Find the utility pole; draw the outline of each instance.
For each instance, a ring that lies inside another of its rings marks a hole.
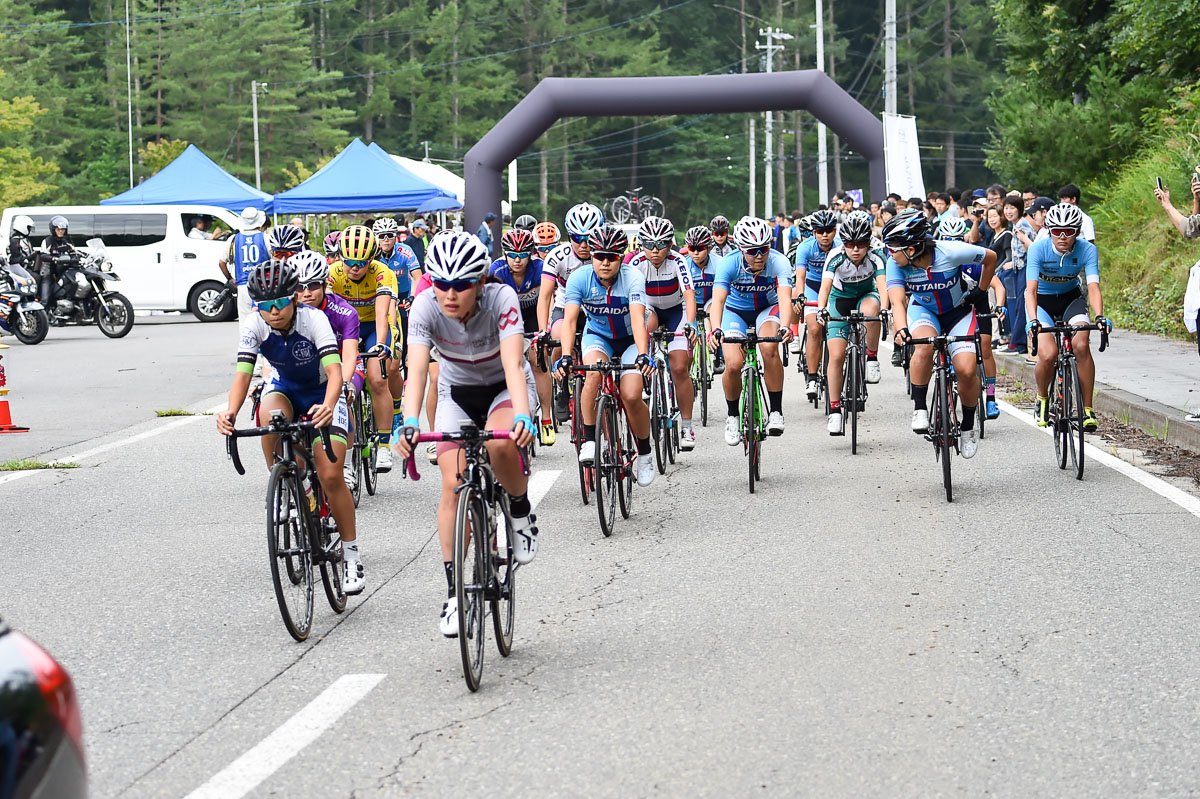
[[[755,119],[752,115],[749,120],[749,160],[750,164],[749,185],[749,205],[748,214],[751,218],[755,216],[756,196],[757,189],[756,182],[756,130]]]
[[[251,81],[252,103],[253,129],[254,158],[255,162],[255,174],[256,180],[255,187],[261,190],[261,176],[258,113],[258,92],[260,91],[265,95],[267,92],[267,83],[263,82]]]
[[[430,141],[426,140],[420,143],[424,149],[424,156],[423,161],[430,162],[429,150],[430,146]]]
[[[130,0],[126,0],[125,5],[126,9],[126,50],[127,72],[127,115],[129,162],[129,181],[131,190],[134,185],[133,160],[133,126],[132,103],[132,80],[131,57],[131,30],[132,20],[130,14]]]
[[[826,125],[818,120],[818,187],[819,203],[827,206],[829,199],[828,180],[827,145]],[[822,0],[816,0],[816,53],[817,69],[825,73],[824,40],[824,13]]]
[[[764,182],[765,186],[764,215],[769,215],[773,206],[773,157],[774,153],[773,140],[773,110],[767,110],[765,120],[765,144],[764,148],[765,174]],[[792,39],[792,35],[775,28],[759,29],[759,36],[766,36],[766,44],[756,43],[754,49],[765,52],[766,66],[765,71],[769,74],[773,72],[773,64],[776,53],[784,50],[784,45],[780,42]]]
[[[897,83],[896,50],[897,39],[896,34],[896,0],[885,0],[885,63],[884,86],[885,113],[893,116],[897,114]]]

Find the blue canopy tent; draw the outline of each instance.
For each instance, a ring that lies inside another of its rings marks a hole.
[[[188,145],[184,152],[157,173],[128,191],[100,201],[100,205],[117,205],[184,204],[213,205],[237,211],[247,207],[254,207],[268,212],[272,210],[272,197],[233,176],[218,165],[194,145]]]
[[[356,137],[348,146],[323,168],[299,185],[275,196],[275,212],[282,214],[412,210],[425,201],[435,197],[452,195],[400,166],[376,145],[368,146]]]

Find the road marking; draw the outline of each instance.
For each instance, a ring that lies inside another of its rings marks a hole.
[[[542,499],[546,496],[553,485],[561,474],[561,470],[535,471],[529,479],[527,492],[531,506],[535,508]]]
[[[250,792],[337,722],[350,708],[366,696],[387,675],[383,674],[356,674],[342,676],[302,709],[255,746],[190,794],[186,799],[239,799]]]
[[[1089,443],[1084,443],[1087,456],[1128,477],[1194,515],[1200,519],[1200,499],[1189,494],[1159,478]],[[1042,433],[1052,436],[1052,429],[1038,427],[1036,420],[1032,414],[1014,406],[1003,400],[998,400],[1001,409]]]

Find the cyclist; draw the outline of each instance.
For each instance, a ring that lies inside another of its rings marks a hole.
[[[715,350],[726,333],[742,335],[752,329],[762,336],[772,336],[779,330],[785,344],[791,339],[792,301],[792,269],[784,255],[771,249],[772,230],[764,220],[746,216],[735,225],[734,238],[738,251],[722,259],[716,267],[711,310],[712,329],[709,335],[709,345]],[[769,410],[767,429],[770,435],[777,436],[783,434],[785,421],[782,411],[783,367],[778,344],[765,342],[761,347]],[[730,447],[741,443],[738,407],[742,384],[740,371],[745,359],[741,345],[723,345],[724,354],[728,364],[723,379],[727,408],[725,439]]]
[[[586,202],[577,205],[568,210],[564,221],[569,240],[548,253],[543,260],[542,284],[538,304],[538,317],[540,329],[559,342],[563,354],[571,353],[573,342],[563,342],[560,323],[564,316],[566,284],[569,278],[576,270],[589,265],[591,257],[588,241],[589,235],[604,222],[603,212],[596,206]],[[559,421],[564,421],[569,417],[567,385],[564,381],[554,396],[554,412]]]
[[[687,452],[695,448],[695,435],[692,425],[694,390],[690,378],[691,354],[689,341],[694,339],[696,329],[696,300],[691,270],[685,258],[674,250],[674,226],[668,218],[650,216],[641,222],[637,233],[641,249],[628,265],[642,272],[645,280],[646,300],[651,312],[646,324],[648,333],[661,327],[676,334],[667,346],[668,363],[675,386],[681,416],[680,435],[680,449]]]
[[[401,399],[403,388],[403,378],[402,374],[405,355],[408,324],[408,309],[411,304],[412,274],[420,271],[420,264],[411,248],[399,240],[400,226],[393,217],[381,217],[371,224],[377,247],[376,258],[392,270],[396,278],[397,292],[389,317],[389,325],[394,328],[392,332],[393,341],[399,341],[399,354],[391,351],[388,366],[388,377],[389,389],[393,399],[393,429],[402,421]]]
[[[996,266],[996,252],[964,243],[932,240],[930,221],[919,211],[909,210],[896,216],[885,226],[883,241],[889,252],[886,268],[887,288],[894,320],[896,346],[904,346],[910,338],[941,335],[960,336],[975,334],[976,328],[975,309],[967,296],[977,282],[967,276],[963,266],[974,263],[980,264],[983,285],[990,283]],[[933,350],[931,343],[913,347],[910,369],[914,407],[911,428],[918,435],[929,430],[928,385],[932,370]],[[972,458],[977,451],[978,435],[974,422],[981,387],[976,379],[964,379],[957,383],[962,404],[959,450],[963,458]],[[954,368],[959,375],[974,375],[976,371],[974,345],[969,341],[950,344],[949,354]]]
[[[285,261],[293,255],[305,249],[304,231],[292,224],[274,226],[265,233],[264,240],[268,253],[272,259]]]
[[[965,218],[958,216],[950,216],[942,219],[937,223],[936,228],[935,238],[939,240],[950,241],[965,241],[965,238],[971,227]]]
[[[341,230],[334,230],[325,236],[323,243],[323,249],[328,263],[332,264],[339,257],[339,243],[341,235]]]
[[[389,313],[397,291],[394,273],[385,265],[374,258],[376,248],[372,231],[365,226],[356,225],[345,228],[340,239],[341,258],[330,265],[330,289],[348,302],[358,313],[361,325],[361,349],[365,355],[376,355],[393,351],[393,330],[389,323]],[[389,446],[393,425],[393,404],[387,377],[380,371],[380,359],[373,357],[367,360],[366,373],[371,392],[379,447],[376,468],[382,474],[392,469],[392,457]]]
[[[466,422],[484,430],[512,430],[513,438],[485,443],[496,476],[510,498],[514,555],[519,564],[529,564],[537,553],[537,530],[527,491],[528,481],[517,449],[531,444],[534,424],[529,413],[536,396],[533,377],[525,358],[519,301],[511,287],[487,280],[489,260],[486,246],[470,233],[452,232],[432,240],[426,255],[425,268],[432,281],[432,290],[418,293],[410,314],[409,385],[405,393],[404,420],[395,445],[402,458],[410,457],[418,430],[431,348],[436,347],[441,355],[435,432],[458,432]],[[438,530],[448,594],[442,608],[439,626],[444,637],[457,637],[458,626],[453,569],[453,543],[458,487],[464,463],[458,443],[443,442],[436,445],[443,487],[438,508]]]
[[[871,247],[871,218],[865,211],[857,210],[849,213],[839,227],[839,235],[843,242],[842,247],[835,247],[827,259],[818,299],[817,322],[827,329],[826,339],[829,352],[828,373],[830,412],[827,428],[830,435],[842,435],[844,430],[844,416],[841,404],[849,322],[831,321],[829,308],[831,301],[836,315],[842,317],[856,309],[868,316],[877,316],[882,308],[886,308],[885,261],[882,255]],[[881,329],[881,322],[868,322],[866,326],[866,383],[878,383],[880,379],[878,352]]]
[[[491,275],[512,288],[517,293],[526,334],[539,334],[540,329],[537,318],[537,307],[541,286],[543,263],[540,259],[533,258],[534,236],[523,228],[513,228],[502,235],[501,242],[504,257],[495,261],[490,268]],[[538,364],[537,352],[538,338],[529,341],[527,355],[533,368],[538,398],[545,415],[539,433],[540,444],[552,446],[556,440],[554,424],[550,417],[550,374]]]
[[[227,409],[216,416],[217,429],[224,435],[232,435],[237,414],[248,394],[253,367],[260,352],[273,369],[261,395],[257,425],[268,424],[272,411],[281,411],[290,421],[301,411],[318,427],[329,427],[334,458],[331,462],[322,446],[313,447],[317,475],[341,536],[345,567],[342,588],[347,595],[361,594],[365,586],[364,571],[356,535],[355,510],[349,489],[339,475],[338,463],[345,461],[349,415],[341,390],[343,373],[335,334],[323,312],[294,303],[299,281],[294,267],[277,259],[254,267],[247,279],[248,290],[258,309],[242,323],[237,359],[237,371],[229,393]],[[272,468],[277,436],[265,436],[260,440],[268,468]],[[315,500],[309,495],[310,511]]]
[[[1084,215],[1076,205],[1064,202],[1053,206],[1046,214],[1044,227],[1049,231],[1048,236],[1036,239],[1026,254],[1027,276],[1025,300],[1028,321],[1026,325],[1027,335],[1038,335],[1038,362],[1035,368],[1037,387],[1037,423],[1045,428],[1049,423],[1049,384],[1053,375],[1057,350],[1053,334],[1039,334],[1039,327],[1060,324],[1087,324],[1089,304],[1096,323],[1111,332],[1112,324],[1103,314],[1103,302],[1099,283],[1098,256],[1096,246],[1079,235],[1084,225]],[[1095,364],[1089,348],[1089,331],[1081,331],[1072,336],[1072,348],[1075,354],[1084,401],[1084,430],[1091,432],[1097,430],[1098,422],[1092,407],[1095,373]],[[1078,285],[1081,273],[1086,280],[1087,296],[1086,301]]]
[[[533,233],[536,247],[536,251],[539,259],[543,259],[554,249],[559,245],[561,236],[559,229],[553,222],[542,222],[535,226]]]
[[[643,378],[651,376],[653,368],[648,353],[649,339],[645,324],[646,314],[645,280],[640,270],[620,264],[628,243],[627,235],[615,225],[605,224],[593,230],[588,241],[592,264],[572,274],[567,287],[562,341],[573,341],[581,310],[586,318],[582,341],[582,357],[585,365],[617,359],[628,368],[621,373],[619,388],[629,425],[637,441],[636,478],[639,485],[648,487],[656,477],[651,451],[649,409],[642,398]],[[595,459],[596,404],[600,380],[599,373],[587,373],[581,397],[584,437],[578,456],[580,464],[591,466]],[[565,350],[555,365],[556,376],[565,382],[574,363],[572,354]]]
[[[527,213],[516,218],[513,224],[513,229],[525,230],[531,233],[534,231],[538,223],[537,218]]]
[[[714,242],[710,229],[704,226],[697,226],[689,229],[685,236],[685,244],[689,252],[687,260],[692,272],[692,279],[698,307],[707,313],[711,307],[712,289],[716,264],[719,259],[711,253]],[[723,353],[719,350],[714,354],[713,375],[720,375],[724,370]]]
[[[828,254],[835,247],[839,247],[844,243],[837,236],[837,220],[833,211],[822,209],[811,214],[810,220],[813,236],[801,243],[795,255],[797,292],[792,296],[796,306],[803,304],[803,320],[807,327],[806,371],[808,378],[806,393],[810,400],[816,399],[819,389],[817,378],[822,352],[822,328],[816,321],[816,306]],[[801,280],[804,286],[803,293],[799,289]]]
[[[711,255],[719,260],[735,252],[737,248],[729,241],[730,223],[726,217],[719,215],[710,220],[709,226],[713,239]]]
[[[979,285],[969,293],[968,298],[975,309],[980,337],[980,347],[983,360],[985,385],[985,415],[988,420],[998,418],[1000,411],[995,398],[997,367],[991,345],[993,330],[992,320],[990,316],[991,306],[986,287]],[[948,241],[964,241],[967,233],[971,228],[964,217],[946,217],[938,226],[938,239]],[[1005,300],[1005,289],[998,275],[992,278],[992,287],[996,292],[998,307],[1003,307]],[[964,272],[973,280],[978,282],[982,275],[982,265],[977,263],[963,265]]]

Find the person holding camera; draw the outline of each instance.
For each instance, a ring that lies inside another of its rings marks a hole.
[[[1171,221],[1185,238],[1200,238],[1200,166],[1197,166],[1191,177],[1190,186],[1193,201],[1192,214],[1186,218],[1171,202],[1170,191],[1163,183],[1159,177],[1153,193],[1163,207]],[[1197,307],[1197,298],[1200,294],[1200,262],[1191,268],[1184,305],[1185,324],[1190,332],[1196,332],[1200,327],[1200,307]],[[1200,421],[1200,412],[1193,411],[1185,416],[1186,421]],[[1197,345],[1200,350],[1200,335],[1197,336]]]

